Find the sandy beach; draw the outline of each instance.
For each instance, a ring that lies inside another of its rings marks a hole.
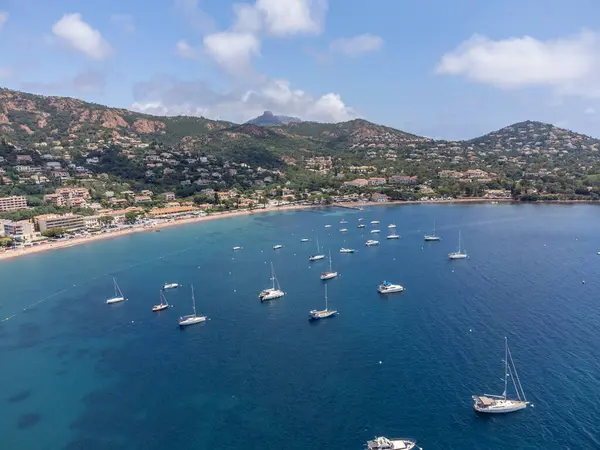
[[[148,232],[169,227],[221,219],[244,216],[273,212],[277,212],[323,207],[319,205],[303,205],[290,205],[270,208],[240,211],[213,213],[204,216],[182,219],[176,219],[166,222],[162,222],[152,226],[139,226],[95,235],[79,237],[59,242],[50,242],[43,244],[11,250],[0,251],[0,261],[43,252],[68,248],[101,240],[111,239],[140,232]]]

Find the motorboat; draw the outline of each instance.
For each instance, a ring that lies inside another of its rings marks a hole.
[[[388,281],[384,281],[378,286],[377,291],[381,294],[386,294],[393,293],[402,292],[406,289],[404,287],[400,285],[394,284]]]
[[[241,246],[234,246],[233,249],[234,251],[239,250],[243,249],[242,248]]]
[[[381,232],[379,229],[374,229],[369,232],[372,234],[377,234]]]
[[[393,233],[389,235],[385,238],[389,240],[390,239],[399,239],[400,237],[401,236],[395,233]]]
[[[275,250],[283,248],[283,245],[279,244],[277,244],[273,246],[273,250],[274,248]]]
[[[176,283],[165,283],[162,288],[164,290],[174,289],[180,287],[180,285]]]
[[[361,228],[365,228],[366,226],[365,224],[361,223],[356,227]]]
[[[348,229],[344,228],[341,228],[339,231],[343,233],[348,232]]]
[[[375,240],[367,240],[365,244],[367,246],[375,246],[379,245],[379,241]]]
[[[354,253],[355,251],[355,249],[345,248],[342,247],[340,250],[340,253]]]
[[[389,224],[388,227],[389,229],[396,228],[396,225],[394,224]]]
[[[376,220],[374,220],[369,223],[373,224],[371,225],[380,224],[380,221]]]
[[[302,238],[300,242],[305,243],[305,242],[309,242],[311,240],[307,238]]]
[[[375,439],[367,442],[367,450],[411,450],[415,448],[416,442],[412,440],[403,438],[396,438],[376,437]]]

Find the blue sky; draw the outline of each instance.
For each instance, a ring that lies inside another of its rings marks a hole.
[[[473,137],[523,119],[541,120],[600,137],[600,3],[596,0],[505,0],[498,2],[475,0],[253,0],[249,1],[209,0],[111,0],[95,1],[3,0],[0,4],[0,86],[49,95],[68,95],[99,103],[158,114],[191,114],[242,122],[266,110],[318,121],[341,121],[358,117],[424,135],[452,139]]]

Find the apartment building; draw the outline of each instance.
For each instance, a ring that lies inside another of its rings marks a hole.
[[[0,198],[0,212],[4,212],[13,211],[21,209],[27,209],[27,204],[26,197],[22,196],[12,196],[10,197],[6,197]]]
[[[29,221],[25,220],[19,221],[14,221],[4,220],[0,222],[0,226],[2,227],[4,236],[13,238],[18,239],[23,239],[27,241],[33,240],[36,236],[34,225]]]
[[[70,214],[48,214],[37,216],[34,219],[36,225],[40,232],[44,232],[49,229],[57,228],[61,228],[69,231],[73,231],[85,228],[85,221],[83,216],[69,213]]]

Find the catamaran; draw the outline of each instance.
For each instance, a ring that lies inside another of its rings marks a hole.
[[[462,243],[461,234],[459,230],[458,243],[458,248],[456,252],[453,252],[448,254],[448,258],[451,260],[462,259],[466,259],[468,256],[466,252],[462,247]]]
[[[106,299],[106,304],[112,304],[122,302],[126,300],[123,295],[117,283],[116,278],[113,278],[114,289],[114,293],[115,291],[114,297]]]
[[[474,410],[481,413],[493,413],[500,414],[513,412],[526,408],[529,403],[526,398],[507,342],[507,338],[505,336],[504,381],[504,391],[501,396],[485,394],[482,396],[472,396],[474,403]],[[507,395],[508,380],[509,376],[511,378],[517,397],[516,399],[509,399]]]
[[[164,290],[172,289],[180,287],[180,285],[176,283],[165,283],[162,288]]]
[[[394,284],[388,281],[384,281],[378,286],[377,290],[380,294],[384,294],[402,292],[406,289],[403,286]]]
[[[332,262],[331,253],[329,250],[329,271],[322,272],[320,276],[321,281],[322,280],[326,280],[334,278],[338,275],[337,271],[333,271],[332,268]]]
[[[260,301],[262,302],[276,299],[284,296],[285,294],[280,288],[278,281],[275,274],[274,267],[271,261],[271,276],[272,286],[271,288],[267,288],[260,292],[259,297]]]
[[[170,307],[163,293],[163,290],[160,290],[159,293],[160,298],[160,302],[159,304],[152,307],[152,311],[154,312],[161,311]]]
[[[411,450],[416,447],[416,442],[412,440],[408,439],[400,438],[396,438],[376,437],[375,439],[367,442],[367,450]]]
[[[309,257],[309,261],[315,261],[324,259],[325,255],[321,254],[320,249],[318,238],[317,239],[317,253]]]
[[[435,218],[434,220],[433,233],[429,235],[425,235],[424,237],[424,241],[440,241],[440,237],[435,234]]]
[[[206,316],[198,316],[196,313],[194,290],[193,285],[191,286],[192,296],[193,314],[180,317],[178,322],[180,327],[184,327],[190,325],[205,322],[207,318]]]
[[[335,310],[328,310],[328,306],[327,285],[325,284],[325,310],[311,310],[309,314],[310,314],[310,320],[318,320],[333,317],[339,313]]]

